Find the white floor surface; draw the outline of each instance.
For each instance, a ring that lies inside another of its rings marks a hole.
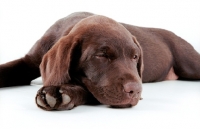
[[[43,129],[41,128],[49,129],[92,129],[200,129],[200,81],[164,81],[166,82],[151,83],[143,84],[143,92],[142,94],[143,100],[141,100],[137,106],[131,108],[123,109],[113,109],[106,105],[92,106],[83,105],[68,111],[44,111],[38,108],[35,103],[34,100],[37,90],[43,85],[36,85],[16,87],[6,88],[0,88],[0,129]]]

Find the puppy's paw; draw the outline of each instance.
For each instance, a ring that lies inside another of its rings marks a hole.
[[[45,110],[68,110],[72,109],[75,105],[73,99],[73,95],[69,92],[72,92],[66,88],[62,88],[61,86],[45,86],[47,87],[42,87],[38,92],[35,99],[37,106]]]

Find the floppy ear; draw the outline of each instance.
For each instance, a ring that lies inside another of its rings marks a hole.
[[[78,43],[78,40],[73,40],[75,39],[70,36],[64,36],[45,54],[40,65],[40,70],[44,85],[45,86],[57,86],[59,85],[68,83],[71,79],[69,73],[70,63],[72,59],[72,54],[73,50]]]
[[[133,36],[133,40],[136,45],[137,45],[140,50],[140,54],[137,66],[138,71],[139,75],[141,78],[142,80],[142,74],[144,69],[143,58],[143,52],[141,47],[138,41],[137,41],[136,37]]]

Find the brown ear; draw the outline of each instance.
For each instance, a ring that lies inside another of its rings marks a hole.
[[[72,36],[64,36],[45,54],[40,65],[40,69],[42,78],[43,80],[44,86],[55,86],[68,83],[71,79],[69,73],[70,64],[72,55],[72,52],[77,43],[77,41],[73,41],[74,38],[70,37]]]
[[[143,58],[143,52],[141,47],[138,41],[137,41],[136,37],[133,36],[133,40],[136,45],[137,45],[140,50],[140,54],[137,66],[138,71],[139,75],[141,78],[142,80],[142,74],[144,69]]]

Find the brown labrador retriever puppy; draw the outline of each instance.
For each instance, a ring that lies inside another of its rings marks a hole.
[[[38,92],[36,96],[36,102],[39,107],[46,110],[56,110],[71,109],[76,106],[83,104],[99,102],[103,104],[110,105],[114,107],[128,107],[135,106],[141,98],[142,86],[142,82],[153,82],[157,81],[181,79],[194,80],[200,79],[200,55],[195,51],[191,45],[181,38],[166,30],[160,29],[139,27],[117,22],[104,16],[95,15],[90,13],[80,12],[82,13],[75,13],[57,21],[36,43],[25,57],[5,64],[0,65],[0,87],[19,85],[27,85],[32,80],[40,76],[41,73],[44,85]]]

